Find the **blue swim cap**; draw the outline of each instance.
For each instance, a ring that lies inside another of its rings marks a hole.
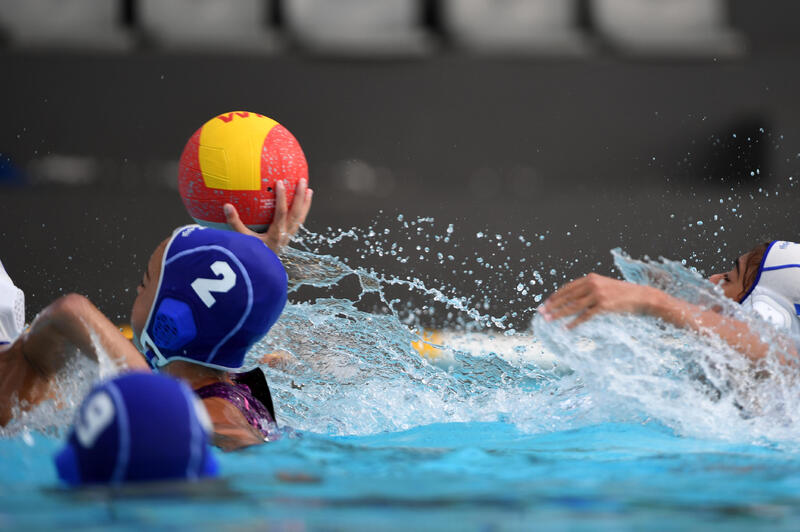
[[[201,402],[185,384],[170,377],[147,373],[130,373],[96,386],[86,397],[78,411],[65,447],[54,457],[59,479],[72,486],[87,484],[118,484],[126,482],[170,480],[190,480],[218,475],[218,465],[209,445],[210,420]]]
[[[258,238],[228,231],[192,225],[179,228],[173,233],[164,253],[157,292],[144,329],[137,340],[139,348],[155,369],[175,360],[183,360],[222,370],[236,370],[241,368],[246,352],[266,334],[279,317],[287,301],[287,275],[278,257]]]

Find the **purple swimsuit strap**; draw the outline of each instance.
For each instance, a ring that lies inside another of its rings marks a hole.
[[[196,394],[202,399],[217,397],[224,399],[236,406],[251,426],[258,430],[265,438],[269,438],[269,429],[275,422],[266,406],[252,394],[249,387],[243,383],[237,382],[234,375],[234,383],[219,382],[204,386],[195,390]]]

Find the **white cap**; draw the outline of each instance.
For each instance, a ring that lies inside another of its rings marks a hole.
[[[15,286],[3,267],[2,262],[0,262],[0,343],[9,343],[14,341],[22,332],[25,325],[25,319],[24,292]]]
[[[770,244],[765,253],[760,265],[756,279],[741,302],[744,307],[754,311],[778,328],[800,334],[800,244],[786,241],[775,241]]]

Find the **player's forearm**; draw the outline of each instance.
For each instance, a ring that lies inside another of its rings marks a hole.
[[[661,318],[665,321],[679,327],[686,328],[702,333],[711,332],[717,335],[730,346],[754,361],[762,359],[769,351],[769,345],[763,342],[758,334],[754,333],[746,323],[710,310],[705,309],[669,295],[655,288],[648,299],[647,313]]]

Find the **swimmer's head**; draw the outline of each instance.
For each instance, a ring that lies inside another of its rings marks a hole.
[[[765,253],[770,245],[769,241],[758,245],[746,253],[734,260],[731,270],[727,272],[712,275],[709,279],[712,283],[719,285],[727,297],[737,302],[741,302],[754,283],[758,274],[759,268]]]
[[[725,294],[780,328],[800,333],[800,244],[786,241],[775,241],[770,243],[764,243],[737,259],[734,269],[729,273],[712,276],[711,282],[719,282]]]
[[[109,484],[114,485],[131,482],[177,480],[194,480],[218,475],[218,465],[209,445],[210,421],[202,403],[186,385],[170,377],[145,373],[130,373],[97,386],[89,393],[78,410],[65,446],[54,458],[59,478],[68,485]]]
[[[132,312],[131,322],[137,346],[155,369],[178,360],[226,371],[241,369],[246,352],[266,334],[281,314],[287,299],[287,275],[278,257],[257,238],[237,233],[193,225],[178,228],[171,237],[159,245],[150,260]]]

